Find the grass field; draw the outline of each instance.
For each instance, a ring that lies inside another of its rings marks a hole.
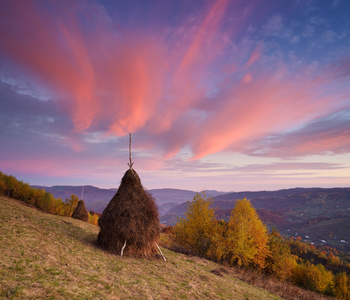
[[[279,299],[279,297],[258,288],[253,287],[227,274],[214,272],[221,267],[209,261],[174,253],[168,250],[162,249],[168,262],[158,259],[154,260],[119,257],[102,251],[93,246],[100,228],[74,219],[46,214],[25,206],[18,202],[8,198],[0,197],[0,273],[1,285],[0,296],[5,298],[20,299],[40,298],[45,299],[196,299]]]
[[[0,196],[0,298],[7,299],[282,299],[278,296],[270,293],[263,289],[249,285],[236,277],[246,277],[245,273],[199,258],[176,253],[166,249],[162,250],[167,258],[166,262],[160,259],[138,259],[113,255],[96,248],[94,244],[97,238],[99,227],[70,218],[45,214],[35,209],[28,207],[17,201]],[[292,287],[292,292],[285,292],[289,299],[322,299],[321,295],[316,294]],[[278,290],[281,296],[286,285],[282,283],[282,288],[272,282],[273,290]],[[254,275],[248,280],[255,282]]]

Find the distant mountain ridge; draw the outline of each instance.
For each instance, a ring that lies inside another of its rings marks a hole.
[[[81,198],[82,191],[84,188],[83,199],[88,210],[101,213],[118,190],[114,188],[108,189],[102,189],[91,185],[79,186],[73,186],[67,185],[46,187],[35,185],[31,187],[43,189],[50,193],[56,198],[60,198],[64,200],[74,194]],[[148,190],[156,200],[160,215],[166,214],[168,210],[184,202],[191,200],[197,192],[188,190],[165,188],[163,189],[154,189]],[[206,194],[214,197],[225,193],[211,190],[206,192]]]
[[[344,251],[350,251],[350,188],[294,188],[274,191],[245,192],[229,193],[216,196],[212,205],[216,210],[216,218],[228,221],[235,203],[239,199],[248,198],[256,209],[260,217],[269,229],[276,227],[281,234],[288,237],[293,236],[300,236],[310,242],[317,244],[326,244]],[[176,223],[178,217],[183,217],[187,207],[187,203],[182,203],[169,209],[167,214],[161,216],[160,221],[171,226]]]
[[[228,221],[236,200],[246,198],[253,204],[264,223],[270,228],[274,226],[285,236],[308,236],[312,238],[311,242],[319,243],[324,240],[331,245],[343,250],[350,251],[350,187],[344,188],[295,188],[272,191],[257,191],[231,192],[227,193],[215,191],[206,191],[206,195],[215,197],[212,207],[216,209],[216,218]],[[174,225],[179,217],[183,217],[187,207],[187,202],[191,200],[197,192],[188,190],[166,188],[162,189],[153,189],[149,190],[155,199],[159,210],[161,224]],[[84,186],[55,186],[49,187],[33,186],[37,188],[43,188],[54,195],[54,197],[64,199],[69,198],[71,194],[76,194],[80,199],[83,187],[84,191],[83,198],[88,209],[101,213],[115,194],[118,189],[102,189],[89,185]],[[339,244],[342,239],[345,243]]]
[[[274,191],[236,192],[227,193],[215,196],[212,207],[218,210],[227,210],[233,208],[236,200],[246,198],[251,201],[255,208],[258,209],[277,211],[284,213],[290,213],[295,212],[300,214],[305,213],[306,206],[314,208],[313,215],[320,216],[330,210],[339,209],[339,213],[343,209],[345,214],[350,213],[350,188],[293,188]],[[187,203],[182,203],[177,206],[170,209],[168,213],[179,215],[183,215],[186,210]]]

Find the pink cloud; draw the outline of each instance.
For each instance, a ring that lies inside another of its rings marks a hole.
[[[261,54],[261,49],[260,51],[259,47],[256,47],[252,53],[250,57],[245,66],[248,67],[249,67],[255,63],[260,58]]]
[[[252,81],[252,77],[251,73],[249,73],[245,75],[242,79],[242,83],[248,83]]]
[[[300,80],[296,82],[286,74],[281,77],[281,72],[277,72],[278,76],[271,74],[261,73],[256,68],[254,79],[244,80],[240,83],[236,83],[230,87],[225,94],[222,104],[210,118],[203,124],[201,135],[197,140],[194,147],[195,159],[208,155],[208,154],[230,149],[240,151],[242,146],[248,143],[252,140],[302,124],[332,107],[333,103],[330,97],[321,96],[321,86],[317,85],[312,79],[305,76],[300,75]]]
[[[0,50],[20,69],[17,75],[23,71],[37,84],[46,86],[55,92],[64,110],[71,117],[76,133],[87,131],[100,131],[117,136],[123,136],[130,132],[143,134],[149,139],[140,148],[158,147],[163,150],[166,157],[172,157],[185,147],[190,147],[194,160],[223,150],[242,151],[250,145],[250,141],[296,127],[329,110],[332,105],[333,97],[325,92],[333,81],[332,76],[316,79],[300,67],[297,76],[290,74],[287,65],[281,64],[268,65],[268,56],[260,45],[245,46],[244,51],[239,48],[244,42],[233,40],[250,17],[249,13],[237,21],[237,28],[227,29],[229,22],[224,25],[228,1],[217,1],[186,24],[187,28],[176,28],[166,35],[163,30],[149,32],[140,28],[120,31],[113,24],[105,10],[96,5],[76,3],[72,6],[61,6],[56,3],[48,4],[58,13],[46,14],[45,7],[33,2],[9,1],[6,6],[9,13],[5,18],[5,23],[11,24],[11,29],[2,25],[0,29],[3,40]],[[306,140],[295,149],[296,153],[309,152],[313,149],[325,149],[330,145],[338,146],[340,138],[320,139],[317,146]],[[280,31],[282,19],[278,16],[272,19],[265,31]],[[90,30],[84,27],[80,18],[82,13],[97,31]],[[340,67],[335,71],[345,76],[347,71]],[[76,150],[84,149],[74,144]],[[22,21],[14,24],[13,19]]]
[[[349,107],[334,112],[329,115],[319,117],[312,120],[307,124],[300,128],[293,131],[281,133],[277,133],[261,140],[254,140],[251,144],[247,143],[245,146],[245,152],[252,155],[259,155],[275,157],[282,157],[287,158],[319,154],[324,155],[344,154],[350,152]]]

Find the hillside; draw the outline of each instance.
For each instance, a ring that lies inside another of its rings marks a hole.
[[[68,299],[200,299],[280,299],[279,297],[259,288],[251,286],[234,277],[229,269],[203,259],[179,254],[163,249],[167,262],[160,259],[152,260],[130,258],[126,257],[122,258],[105,252],[94,246],[99,228],[95,226],[74,219],[46,214],[8,198],[0,196],[0,251],[2,259],[0,261],[0,297],[16,299],[41,298]]]
[[[259,213],[260,217],[269,228],[276,227],[280,233],[287,237],[294,236],[300,236],[310,242],[320,245],[324,244],[339,249],[343,251],[350,252],[350,229],[349,225],[350,213],[350,188],[295,188],[275,191],[242,192],[225,194],[216,196],[212,207],[216,209],[216,218],[228,221],[236,200],[246,198],[250,200]],[[175,224],[178,216],[184,216],[187,207],[187,203],[183,203],[171,208],[166,215],[161,216],[161,221],[167,224],[171,225]]]
[[[248,198],[270,230],[274,225],[282,235],[289,237],[298,235],[302,237],[309,236],[308,241],[320,245],[325,241],[327,245],[346,252],[350,252],[350,229],[346,226],[336,226],[347,222],[350,217],[350,188],[294,188],[274,191],[239,192],[225,193],[214,191],[206,191],[207,195],[214,196],[214,202],[212,207],[216,209],[216,217],[227,221],[237,199]],[[171,189],[155,189],[149,190],[157,201],[161,223],[174,226],[179,216],[184,216],[188,201],[192,199],[196,192],[187,190]],[[54,186],[44,188],[58,198],[65,199],[74,193],[80,197],[82,189],[84,187],[84,198],[87,209],[101,213],[115,193],[117,189],[102,189],[91,186]],[[331,220],[332,227],[326,226]]]

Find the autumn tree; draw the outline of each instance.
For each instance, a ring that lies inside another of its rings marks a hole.
[[[97,214],[92,212],[88,212],[88,222],[94,225],[98,226],[98,220],[99,218]]]
[[[334,283],[335,287],[334,286],[335,292],[335,296],[340,299],[350,299],[350,280],[345,272],[344,272],[337,274],[335,277]]]
[[[233,264],[246,267],[250,266],[257,267],[261,269],[265,267],[265,260],[269,252],[268,249],[268,240],[267,229],[258,216],[256,211],[248,199],[245,199],[237,201],[233,210],[232,211],[228,226],[227,239],[227,259]]]
[[[65,215],[70,217],[74,211],[77,206],[79,199],[79,197],[74,194],[73,194],[69,197],[71,198],[66,198],[65,201],[66,207],[66,211]]]
[[[14,176],[3,174],[5,173],[0,172],[0,194],[10,197],[14,199],[22,201],[30,205],[34,206],[43,211],[46,212],[59,215],[71,215],[75,208],[79,199],[75,195],[63,202],[60,198],[56,199],[52,194],[47,192],[43,189],[32,188],[29,184],[16,179]]]
[[[268,236],[268,243],[269,253],[266,258],[266,262],[265,271],[271,274],[282,281],[286,280],[292,276],[292,272],[296,265],[296,261],[294,257],[291,253],[290,247],[274,227]]]
[[[293,271],[293,282],[297,285],[307,289],[319,292],[326,294],[332,294],[334,287],[334,276],[331,271],[326,270],[324,266],[320,264],[316,265],[311,264],[310,262],[306,262],[305,264],[301,264],[296,266]]]
[[[188,202],[187,211],[185,214],[186,218],[179,218],[174,230],[174,234],[175,242],[197,255],[203,256],[207,256],[213,244],[215,238],[217,234],[217,223],[214,217],[215,211],[209,206],[214,202],[210,196],[208,199],[203,191],[201,194],[197,193],[194,197],[192,201]],[[211,251],[213,256],[215,254]]]

